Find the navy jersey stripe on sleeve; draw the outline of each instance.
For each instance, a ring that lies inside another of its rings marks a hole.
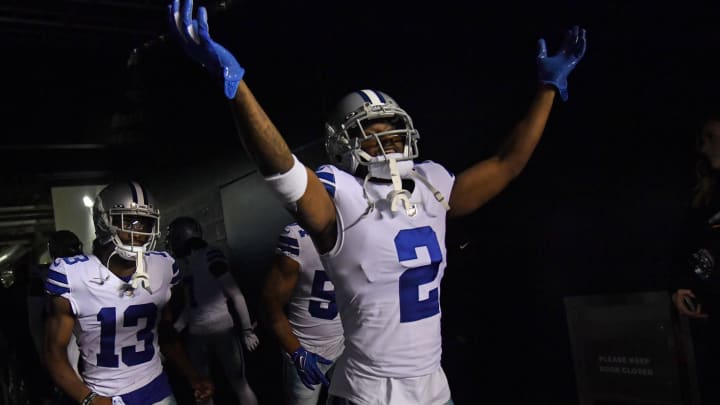
[[[66,275],[62,273],[49,269],[48,272],[48,279],[52,280],[60,284],[62,284],[66,286],[68,285],[68,280]]]
[[[336,187],[336,182],[334,174],[332,172],[322,171],[317,171],[316,174],[327,191],[330,195],[333,199]]]
[[[319,179],[324,180],[328,182],[333,185],[335,184],[335,178],[333,173],[329,172],[318,172],[316,173]]]
[[[331,184],[321,179],[321,182],[330,196],[333,198],[334,198],[335,190],[336,189],[334,184]]]
[[[45,289],[48,294],[55,295],[61,295],[65,293],[69,293],[70,291],[68,287],[57,285],[52,282],[48,280],[45,284]]]
[[[299,245],[297,239],[292,238],[284,236],[280,236],[278,241],[278,245],[286,245],[294,247],[298,247]]]
[[[299,249],[297,248],[289,247],[291,246],[278,245],[278,249],[280,250],[294,255],[297,256],[299,255]]]

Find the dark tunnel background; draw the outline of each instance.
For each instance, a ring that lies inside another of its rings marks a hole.
[[[610,1],[503,2],[490,4],[453,0],[444,2],[376,2],[370,3],[274,1],[239,2],[210,20],[211,35],[235,54],[246,70],[246,80],[292,148],[319,144],[324,116],[340,96],[358,88],[376,88],[391,94],[412,116],[421,133],[420,158],[441,162],[455,173],[492,154],[529,105],[536,88],[536,40],[543,36],[553,54],[567,29],[576,23],[588,30],[588,52],[569,78],[569,101],[557,100],[541,143],[521,176],[504,192],[470,217],[448,222],[448,266],[442,286],[444,364],[456,403],[478,403],[501,397],[504,403],[572,404],[578,401],[562,297],[667,289],[675,236],[693,187],[695,141],[704,113],[720,108],[719,95],[720,5],[690,2],[669,4]],[[8,40],[0,42],[3,57],[2,174],[5,190],[19,190],[51,184],[78,184],[90,180],[47,174],[103,170],[102,180],[132,176],[156,187],[161,202],[192,195],[202,184],[195,177],[182,175],[230,159],[247,162],[220,87],[174,46],[163,41],[141,49],[130,67],[126,63],[131,50],[165,31],[164,14],[157,12],[146,17],[150,33],[106,38],[89,32],[64,36],[47,31],[34,36],[5,30]],[[277,348],[265,331],[261,334],[262,350],[247,355],[250,382],[264,403],[273,403],[279,383]],[[257,313],[261,269],[242,269],[238,275],[253,312]],[[96,154],[73,147],[63,151],[25,148],[26,144],[109,144]],[[141,116],[124,126],[112,118]],[[241,267],[247,252],[232,252]],[[260,228],[242,230],[249,234],[273,232]]]

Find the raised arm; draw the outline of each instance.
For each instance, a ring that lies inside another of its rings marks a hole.
[[[334,204],[326,190],[313,171],[304,167],[302,175],[297,171],[299,162],[293,157],[284,139],[257,101],[245,82],[241,81],[232,102],[234,114],[240,127],[239,132],[245,148],[255,161],[270,186],[282,202],[289,206],[289,210],[301,225],[316,242],[320,251],[324,253],[333,247],[337,234]],[[296,188],[302,184],[303,188]]]
[[[230,52],[210,38],[207,21],[207,13],[203,7],[199,7],[196,20],[192,18],[192,0],[186,0],[180,8],[179,0],[174,0],[169,9],[169,19],[170,29],[188,55],[200,64],[222,83],[226,97],[231,100],[231,105],[239,127],[239,132],[243,145],[255,162],[271,188],[290,211],[316,241],[323,252],[331,249],[334,244],[337,231],[335,225],[336,221],[333,203],[326,191],[312,170],[307,169],[293,156],[287,144],[275,126],[261,107],[243,79],[245,71]]]
[[[567,100],[567,77],[584,55],[586,47],[586,33],[577,26],[569,31],[559,52],[554,56],[548,57],[544,40],[540,38],[537,59],[539,74],[539,89],[525,117],[515,126],[506,140],[495,155],[470,167],[458,175],[451,194],[449,215],[455,217],[470,214],[502,191],[524,168],[535,149],[544,131],[553,103],[556,90],[563,100]]]

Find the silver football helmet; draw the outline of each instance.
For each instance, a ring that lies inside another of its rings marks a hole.
[[[336,166],[354,175],[361,164],[369,168],[363,185],[364,195],[368,202],[367,214],[375,208],[375,202],[368,196],[368,181],[371,177],[392,180],[393,189],[386,197],[393,212],[403,209],[408,216],[413,217],[418,211],[415,203],[411,201],[412,194],[403,188],[401,180],[406,178],[417,179],[426,185],[445,209],[450,210],[445,197],[423,176],[414,170],[414,159],[419,156],[418,144],[419,134],[408,113],[403,110],[394,99],[383,92],[365,89],[351,93],[342,98],[326,123],[326,139],[325,146],[329,161]],[[388,136],[402,136],[404,143],[403,151],[388,153],[381,146],[376,156],[371,155],[362,149],[362,143],[374,140],[378,146],[383,145],[383,138]],[[366,128],[378,120],[388,121],[392,129],[376,133],[367,133]]]
[[[96,196],[93,208],[93,218],[97,240],[102,246],[111,242],[115,245],[115,253],[124,259],[136,262],[137,269],[133,277],[133,285],[136,289],[138,282],[149,291],[149,279],[144,268],[144,254],[154,249],[155,244],[160,234],[159,229],[160,212],[153,197],[136,181],[114,183],[108,185]]]
[[[105,187],[96,197],[93,209],[93,217],[96,235],[101,244],[106,244],[111,241],[115,244],[118,255],[128,260],[134,260],[138,253],[142,253],[152,250],[160,234],[159,229],[160,213],[153,197],[139,183],[131,181],[111,184]],[[118,235],[119,230],[130,234],[130,243],[125,243]],[[136,241],[144,241],[139,246],[135,245]]]
[[[132,295],[134,290],[141,286],[152,294],[150,286],[150,277],[145,270],[145,252],[155,249],[155,243],[160,236],[160,212],[154,199],[143,186],[133,181],[118,183],[113,183],[102,189],[95,198],[95,204],[93,208],[93,221],[95,225],[95,234],[97,243],[105,245],[111,242],[115,245],[115,250],[108,258],[108,267],[112,256],[116,254],[126,260],[135,261],[135,272],[130,283],[121,287],[120,293]]]
[[[330,162],[336,166],[354,175],[359,165],[365,165],[369,166],[377,162],[388,162],[388,157],[383,150],[379,156],[372,156],[362,150],[361,144],[373,138],[381,145],[381,137],[389,135],[404,135],[404,151],[394,158],[397,162],[410,161],[418,157],[419,153],[417,143],[419,136],[418,132],[414,127],[411,117],[401,108],[395,100],[383,92],[365,89],[350,93],[341,99],[325,124],[326,134],[325,148]],[[369,121],[384,119],[393,123],[394,129],[374,134],[367,134],[365,128]]]

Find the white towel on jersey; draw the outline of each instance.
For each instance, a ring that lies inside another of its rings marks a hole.
[[[368,213],[368,200],[364,197],[362,180],[329,165],[320,168],[316,174],[334,199],[341,229],[336,246],[321,259],[335,286],[337,301],[345,333],[345,351],[337,365],[347,369],[334,375],[380,378],[406,378],[430,375],[440,367],[441,352],[440,311],[440,284],[446,264],[445,234],[446,226],[446,211],[424,184],[416,180],[410,201],[418,207],[417,214],[411,217],[403,210],[392,212],[386,197],[393,189],[390,183],[368,183],[368,197],[376,206]],[[455,177],[439,164],[428,161],[414,165],[415,169],[422,175],[449,200]],[[335,378],[330,391],[335,395],[344,396],[350,393],[333,391],[336,384]],[[338,382],[337,386],[354,387],[353,381]]]
[[[149,252],[144,255],[147,272],[150,278],[152,294],[143,288],[128,290],[129,284],[116,276],[94,256],[79,255],[74,257],[57,259],[50,267],[46,284],[47,293],[61,296],[69,300],[77,319],[74,332],[80,348],[83,365],[83,378],[89,388],[101,395],[111,397],[131,392],[144,386],[156,378],[162,371],[156,326],[160,318],[160,310],[170,299],[172,286],[179,282],[179,271],[172,258],[166,252]]]
[[[318,254],[309,235],[297,224],[293,223],[285,227],[278,239],[275,253],[284,255],[297,262],[300,267],[298,279],[288,304],[288,317],[292,330],[304,348],[320,355],[330,360],[334,360],[343,352],[343,330],[336,303],[334,286],[324,270]]]

